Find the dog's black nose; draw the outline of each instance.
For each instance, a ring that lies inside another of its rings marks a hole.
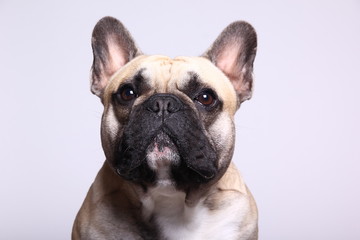
[[[170,94],[155,94],[148,99],[145,104],[147,109],[148,110],[161,116],[162,115],[166,115],[178,112],[181,109],[182,103],[179,98],[174,95]]]

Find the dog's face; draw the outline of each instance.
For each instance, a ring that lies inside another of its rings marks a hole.
[[[233,117],[241,102],[251,97],[252,83],[252,66],[256,50],[256,35],[252,27],[247,23],[239,22],[230,25],[215,42],[212,48],[202,57],[180,57],[172,59],[165,56],[145,56],[140,53],[126,29],[115,19],[107,17],[99,21],[94,30],[92,42],[94,57],[92,76],[92,91],[101,98],[104,108],[101,130],[102,144],[108,162],[118,174],[126,179],[143,186],[172,185],[182,190],[198,187],[218,180],[225,172],[231,160],[234,146],[234,130]]]
[[[178,58],[172,59],[161,56],[139,56],[114,75],[103,95],[103,101],[105,108],[102,123],[102,137],[107,158],[120,175],[132,181],[146,183],[175,181],[177,185],[204,183],[212,179],[227,167],[231,158],[234,140],[233,117],[237,106],[237,97],[233,86],[223,73],[209,61],[203,58]]]

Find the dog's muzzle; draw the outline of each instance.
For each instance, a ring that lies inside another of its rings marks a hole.
[[[172,94],[162,94],[154,94],[141,104],[133,108],[129,121],[125,128],[122,136],[116,149],[115,156],[113,163],[118,174],[132,181],[151,184],[157,180],[157,166],[167,164],[171,172],[169,177],[173,178],[177,183],[200,183],[209,181],[217,174],[217,156],[206,135],[196,112],[188,105],[182,102],[180,98]]]

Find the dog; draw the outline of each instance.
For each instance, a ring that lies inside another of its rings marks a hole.
[[[91,91],[101,99],[104,109],[101,121],[101,140],[106,159],[87,195],[74,221],[72,239],[124,239],[128,240],[143,239],[195,240],[202,239],[258,239],[257,206],[243,179],[232,161],[235,138],[234,115],[244,101],[251,98],[253,86],[253,65],[257,48],[257,36],[253,26],[243,21],[235,22],[226,27],[209,49],[201,57],[180,57],[172,58],[156,55],[145,55],[139,50],[130,34],[120,21],[112,17],[103,17],[94,28],[92,36],[93,61],[91,75]]]

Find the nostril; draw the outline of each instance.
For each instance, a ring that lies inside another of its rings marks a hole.
[[[178,111],[179,109],[179,104],[177,104],[174,100],[170,99],[172,100],[168,100],[166,106],[166,110],[170,113],[174,113]]]
[[[161,111],[162,107],[162,105],[160,101],[158,100],[154,100],[156,101],[151,101],[149,105],[148,103],[147,109],[152,112],[157,113]]]
[[[167,111],[165,112],[170,111],[171,107],[171,103],[170,100],[166,99],[164,99],[164,111]]]
[[[158,112],[161,111],[162,106],[160,105],[162,105],[160,101],[155,101],[153,110],[154,112]]]

